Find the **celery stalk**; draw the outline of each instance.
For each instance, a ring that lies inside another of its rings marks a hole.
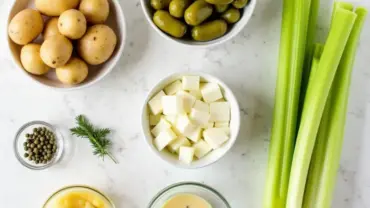
[[[308,174],[308,177],[305,190],[303,202],[303,208],[313,208],[317,200],[317,188],[319,185],[323,167],[322,168],[323,163],[323,159],[325,152],[327,137],[327,128],[329,123],[329,119],[330,113],[329,115],[331,104],[331,95],[329,94],[328,100],[327,100],[324,111],[321,121],[313,152]],[[310,82],[313,81],[312,77],[317,71],[317,69],[322,52],[324,46],[320,44],[316,44],[315,46],[313,59],[312,62],[312,68],[310,76]]]
[[[269,157],[267,171],[263,206],[266,208],[278,208],[282,206],[280,201],[279,192],[282,160],[281,151],[283,145],[285,132],[285,120],[287,96],[286,86],[288,85],[288,80],[289,76],[292,45],[291,45],[293,25],[293,13],[294,9],[293,4],[293,0],[283,0],[283,8],[282,25],[280,45],[278,70],[276,88],[275,97],[275,101],[271,139],[269,150]]]
[[[309,23],[310,10],[306,8],[311,8],[311,0],[296,0],[294,3],[294,11],[293,15],[294,21],[294,26],[292,42],[291,65],[291,69],[289,75],[289,85],[287,86],[288,94],[288,98],[286,114],[285,135],[283,149],[282,171],[281,176],[280,191],[280,195],[283,206],[285,206],[288,192],[289,181],[295,142],[297,134],[298,111],[301,91],[302,74],[303,70],[306,51],[307,32]]]
[[[313,78],[313,82],[309,83],[306,98],[307,102],[304,103],[301,124],[298,132],[297,141],[294,153],[288,192],[287,204],[286,208],[296,208],[302,206],[303,197],[307,175],[312,153],[320,123],[331,86],[342,55],[357,15],[353,12],[339,8],[338,7],[333,22],[333,26],[330,31],[322,55],[318,68]]]
[[[314,43],[316,36],[316,29],[320,4],[320,0],[312,0],[311,5],[310,11],[309,22],[307,33],[306,50],[305,64],[303,70],[302,78],[301,95],[300,102],[299,117],[300,119],[301,112],[303,107],[304,99],[305,96],[310,75],[310,72],[312,68],[311,66],[313,58],[314,48]]]
[[[360,36],[367,14],[367,10],[361,7],[356,9],[356,13],[358,16],[355,23],[350,37],[348,41],[333,84],[333,96],[330,120],[330,125],[328,129],[328,138],[325,154],[320,186],[318,186],[317,208],[326,208],[331,206],[333,192],[336,180],[336,175],[339,165],[343,142],[347,108],[352,71],[357,49],[357,47]]]

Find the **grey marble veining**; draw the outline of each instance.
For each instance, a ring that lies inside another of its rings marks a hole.
[[[210,49],[194,49],[186,48],[164,40],[148,25],[144,17],[138,0],[121,0],[128,24],[128,36],[123,58],[111,74],[101,82],[87,89],[63,93],[40,87],[28,79],[14,66],[6,49],[6,18],[12,1],[0,0],[1,31],[0,52],[0,131],[2,135],[0,139],[0,161],[2,165],[0,176],[0,205],[11,208],[28,207],[36,208],[41,206],[45,199],[54,191],[63,186],[73,184],[86,184],[97,187],[111,196],[119,208],[143,208],[159,190],[172,183],[183,181],[196,181],[205,183],[220,191],[229,201],[233,208],[254,208],[261,207],[272,113],[280,30],[281,1],[269,0],[259,0],[254,14],[250,22],[238,36],[226,44]],[[171,73],[182,71],[200,71],[212,74],[224,80],[236,94],[241,106],[242,124],[240,136],[232,151],[214,165],[198,170],[185,170],[174,168],[165,164],[157,158],[146,147],[142,137],[140,120],[141,108],[148,90],[164,76]],[[341,165],[338,175],[333,207],[338,208],[370,208],[370,169],[368,163],[370,148],[370,94],[369,89],[370,73],[369,69],[370,21],[367,21],[362,37],[353,75],[345,140]],[[44,120],[56,125],[69,141],[72,148],[68,149],[66,156],[60,164],[46,171],[36,172],[25,169],[18,163],[13,155],[12,143],[15,132],[22,124],[35,119]],[[74,117],[79,114],[85,114],[96,124],[114,129],[112,136],[114,143],[113,153],[119,161],[119,166],[108,160],[104,162],[92,155],[90,146],[86,141],[70,137],[67,129],[74,125]],[[355,2],[370,7],[370,2],[366,0],[351,0]],[[325,4],[322,11],[327,11],[331,9]],[[318,27],[325,31],[324,23]],[[326,17],[320,16],[322,23]]]

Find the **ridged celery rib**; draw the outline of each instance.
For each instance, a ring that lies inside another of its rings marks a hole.
[[[302,206],[303,197],[307,175],[312,153],[320,123],[329,93],[330,87],[332,83],[347,41],[351,32],[355,20],[357,15],[353,12],[342,9],[337,9],[334,19],[332,28],[329,34],[317,71],[314,75],[314,84],[309,83],[306,100],[310,102],[304,102],[304,105],[300,127],[298,133],[291,171],[287,202],[287,208],[296,208]]]
[[[288,74],[290,70],[291,49],[292,49],[291,41],[293,22],[293,13],[294,9],[293,4],[294,0],[284,0],[283,6],[282,27],[279,56],[279,62],[276,87],[275,98],[274,115],[272,127],[271,140],[269,152],[269,158],[267,172],[263,206],[266,208],[279,208],[281,203],[280,201],[279,192],[282,163],[282,159],[281,152],[284,140],[285,132],[285,123],[287,95],[286,88],[288,84]]]
[[[362,8],[357,8],[356,13],[358,16],[354,25],[352,32],[348,41],[333,84],[332,105],[330,116],[330,125],[328,129],[328,139],[325,152],[323,168],[320,186],[317,187],[318,191],[317,198],[317,208],[325,208],[331,206],[333,192],[336,180],[336,175],[339,165],[343,142],[347,108],[352,71],[357,49],[357,47],[360,36],[367,14],[367,9],[360,7]]]
[[[280,188],[280,195],[284,208],[287,199],[289,181],[294,149],[295,140],[297,135],[297,117],[300,98],[302,74],[304,65],[305,56],[308,25],[310,13],[309,9],[311,5],[311,0],[296,0],[294,3],[294,26],[292,42],[293,46],[291,56],[291,69],[289,75],[289,85],[287,86],[288,94],[288,98],[286,115],[285,134],[283,149],[282,154],[283,152],[282,170]]]
[[[330,93],[329,95],[321,121],[319,129],[310,164],[306,186],[304,196],[302,208],[313,208],[317,200],[316,197],[317,192],[317,188],[320,182],[320,177],[322,173],[322,169],[324,153],[326,147],[327,135],[327,130],[329,118],[330,114],[329,113],[331,105],[330,98]],[[319,63],[323,48],[322,44],[316,44],[314,48],[314,54],[312,62],[312,69],[310,74],[310,78],[317,72],[317,68]],[[313,79],[310,79],[310,81],[311,83]]]
[[[311,3],[309,20],[307,33],[306,50],[305,64],[303,69],[302,78],[301,93],[299,110],[298,117],[298,118],[300,122],[301,112],[302,114],[304,100],[310,75],[310,72],[312,68],[311,66],[313,58],[314,48],[314,43],[316,36],[316,29],[319,11],[320,5],[320,0],[312,0]]]

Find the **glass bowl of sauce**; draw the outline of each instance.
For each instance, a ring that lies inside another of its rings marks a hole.
[[[149,204],[147,208],[231,208],[231,207],[225,198],[218,192],[214,189],[206,185],[200,183],[192,182],[182,182],[167,187],[160,191],[152,200]]]
[[[80,208],[115,208],[115,206],[111,200],[105,195],[99,191],[93,188],[87,186],[81,185],[77,185],[73,186],[68,186],[61,189],[52,194],[48,199],[43,206],[43,208],[63,208],[67,207]]]

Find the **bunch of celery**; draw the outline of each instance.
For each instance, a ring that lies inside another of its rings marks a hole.
[[[331,199],[342,147],[343,131],[345,124],[351,74],[358,41],[367,12],[365,8],[358,8],[353,12],[353,5],[346,3],[335,3],[331,28],[325,45],[314,44],[316,23],[320,4],[319,0],[284,0],[281,41],[280,46],[280,58],[276,91],[274,114],[265,193],[264,208],[330,207]]]

